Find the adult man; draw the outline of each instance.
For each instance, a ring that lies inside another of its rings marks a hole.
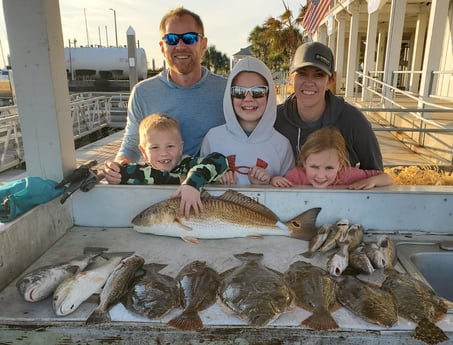
[[[182,7],[178,7],[165,14],[160,23],[160,32],[162,39],[159,44],[169,68],[156,76],[138,83],[133,89],[129,99],[127,124],[121,147],[118,152],[114,162],[106,162],[104,172],[108,183],[116,184],[120,183],[121,179],[119,168],[121,164],[138,161],[141,156],[138,147],[138,127],[141,120],[152,113],[163,113],[179,120],[184,144],[184,153],[193,156],[198,154],[203,137],[210,128],[223,124],[224,120],[222,105],[226,79],[212,73],[201,65],[201,59],[207,47],[207,39],[204,35],[204,26],[198,15]]]
[[[329,126],[339,129],[345,140],[351,166],[357,166],[362,169],[373,170],[383,170],[382,157],[377,139],[368,120],[358,109],[344,101],[342,97],[335,96],[328,88],[334,81],[334,57],[331,49],[319,42],[308,42],[298,47],[290,68],[291,80],[294,87],[294,93],[287,98],[284,103],[278,106],[275,128],[289,139],[296,159],[300,148],[304,143],[308,135],[317,129]]]

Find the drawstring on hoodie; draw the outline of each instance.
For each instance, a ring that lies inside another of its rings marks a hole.
[[[299,156],[301,146],[300,143],[301,128],[299,126],[298,129],[298,133],[297,140],[296,153],[297,151]]]

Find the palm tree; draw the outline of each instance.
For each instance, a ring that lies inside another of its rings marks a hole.
[[[277,18],[271,17],[266,20],[262,26],[256,26],[250,34],[248,39],[252,46],[252,53],[263,61],[273,70],[288,69],[291,58],[297,48],[303,41],[303,37],[299,29],[308,5],[301,6],[298,16],[294,18],[292,12],[283,0],[284,9],[284,13]]]
[[[256,26],[249,35],[248,40],[252,45],[251,50],[252,54],[256,57],[260,59],[267,64],[267,57],[270,52],[270,46],[269,42],[266,38],[266,30],[264,27]]]
[[[215,73],[222,74],[228,74],[230,69],[228,56],[216,50],[216,48],[214,45],[210,45],[206,50],[202,60],[202,65],[206,67]]]

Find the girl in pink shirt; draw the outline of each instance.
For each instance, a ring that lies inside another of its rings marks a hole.
[[[349,189],[369,189],[380,186],[391,185],[393,182],[391,177],[387,174],[378,170],[364,170],[350,166],[344,138],[336,128],[324,127],[309,135],[299,154],[297,166],[287,172],[285,176],[276,176],[272,178],[271,184],[276,187],[292,187],[296,185],[311,185],[316,188],[326,188],[330,186],[342,186]]]

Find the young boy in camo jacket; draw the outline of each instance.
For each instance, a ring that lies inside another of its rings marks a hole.
[[[130,163],[122,166],[120,170],[121,176],[121,184],[162,184],[181,185],[171,197],[181,196],[181,203],[180,212],[188,218],[192,207],[196,217],[202,210],[200,193],[205,184],[214,182],[222,176],[228,169],[228,165],[226,157],[220,153],[214,152],[203,157],[195,157],[183,155],[183,143],[178,121],[164,114],[157,113],[148,116],[141,121],[139,127],[139,148],[147,164]]]

